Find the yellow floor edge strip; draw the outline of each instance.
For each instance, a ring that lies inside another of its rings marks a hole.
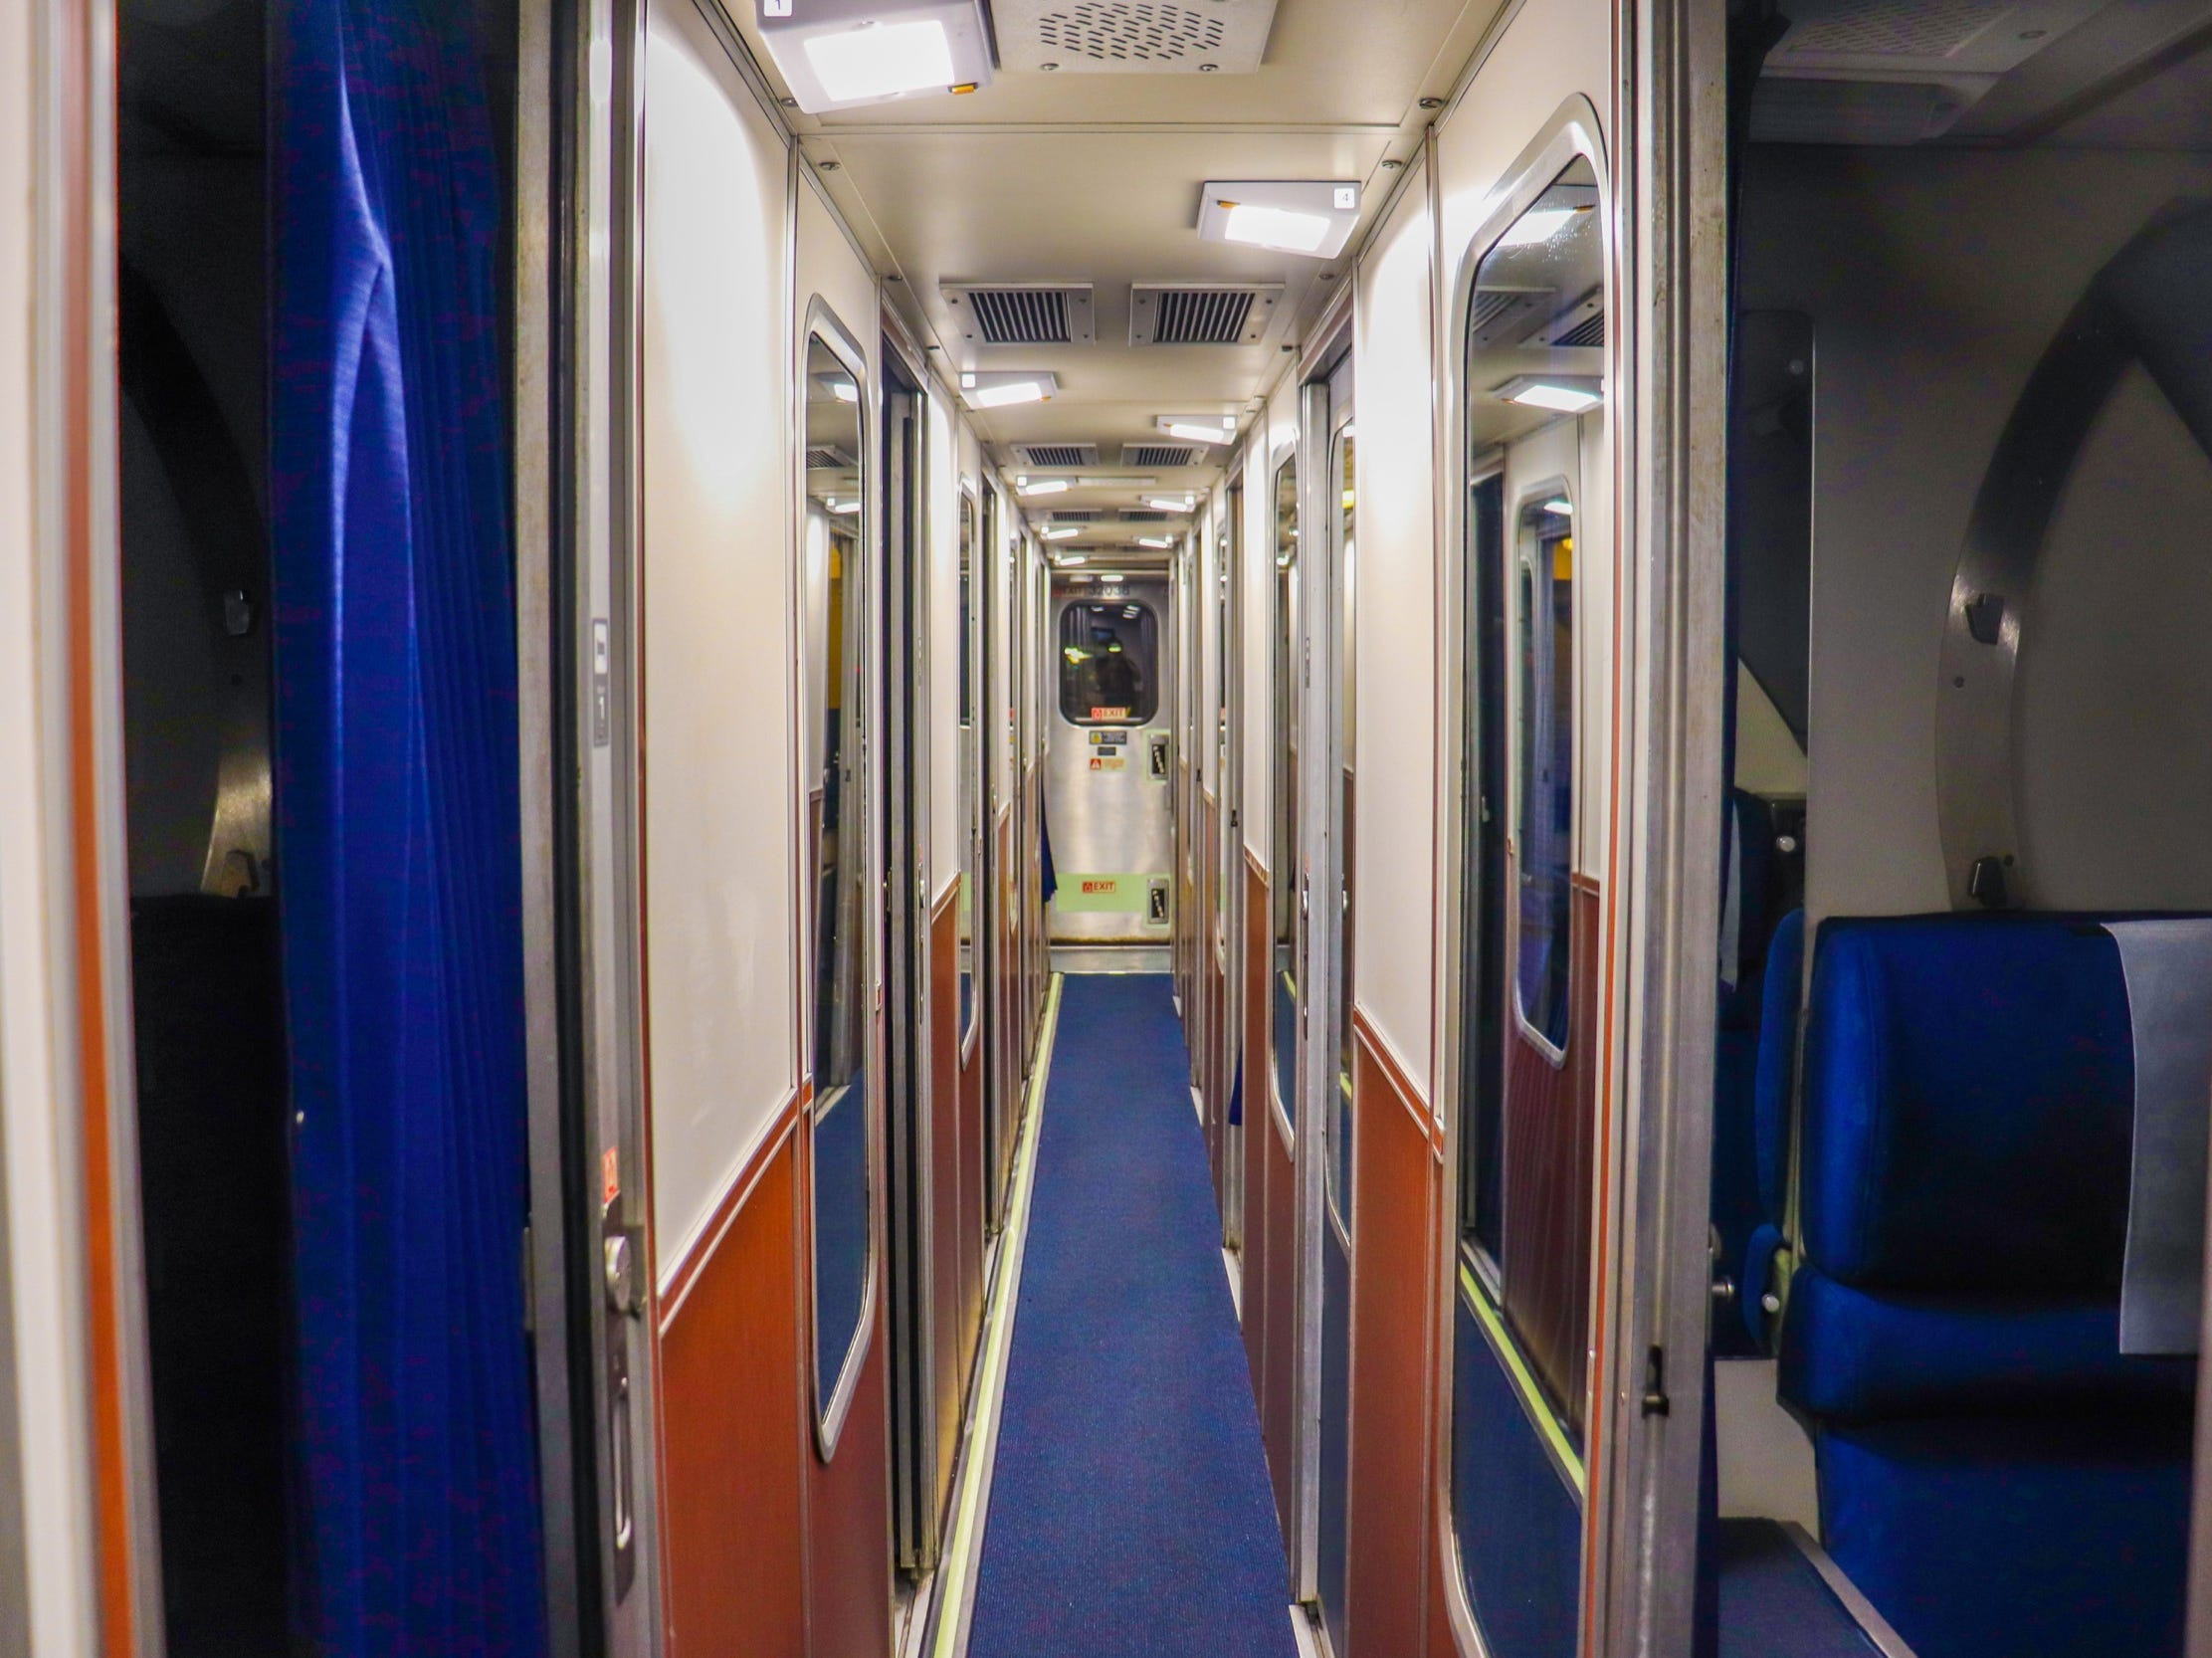
[[[1578,1494],[1586,1495],[1586,1476],[1583,1463],[1576,1451],[1473,1271],[1463,1259],[1460,1265],[1461,1290],[1488,1334],[1493,1347],[1503,1357],[1522,1404],[1562,1467],[1567,1471]]]
[[[936,1658],[960,1658],[966,1649],[983,1529],[987,1518],[989,1470],[993,1461],[1028,1226],[1044,1104],[1055,1047],[1064,976],[1057,973],[1051,978],[1036,1066],[1032,1072],[1016,1159],[1015,1180],[1006,1228],[1002,1236],[986,1329],[983,1375],[976,1396],[976,1414],[965,1451],[959,1504],[935,1581],[935,1630],[931,1649]]]

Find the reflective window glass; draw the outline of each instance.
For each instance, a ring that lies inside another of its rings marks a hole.
[[[1060,701],[1063,717],[1077,725],[1139,725],[1151,721],[1158,709],[1158,624],[1151,606],[1133,601],[1113,601],[1069,604],[1062,612],[1060,643]]]

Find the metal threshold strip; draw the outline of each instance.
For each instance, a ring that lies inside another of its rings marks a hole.
[[[1030,1077],[1007,1221],[999,1240],[975,1384],[957,1472],[958,1498],[946,1547],[926,1594],[921,1643],[912,1650],[938,1658],[964,1658],[968,1642],[1027,1236],[1044,1108],[1056,1038],[1064,978],[1058,972],[1052,977],[1036,1065]]]

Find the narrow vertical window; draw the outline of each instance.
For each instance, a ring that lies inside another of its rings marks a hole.
[[[1516,971],[1520,1017],[1555,1052],[1563,1052],[1568,1039],[1571,950],[1570,882],[1573,811],[1573,544],[1571,507],[1564,493],[1539,492],[1544,499],[1527,502],[1520,515],[1516,630],[1519,636],[1520,680],[1517,713],[1517,860],[1519,875],[1519,936]]]

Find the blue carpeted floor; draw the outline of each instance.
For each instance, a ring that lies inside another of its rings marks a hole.
[[[1064,985],[969,1645],[973,1658],[1293,1657],[1286,1568],[1242,1344],[1223,1267],[1204,1141],[1189,1100],[1186,1052],[1165,976],[1071,976]]]

